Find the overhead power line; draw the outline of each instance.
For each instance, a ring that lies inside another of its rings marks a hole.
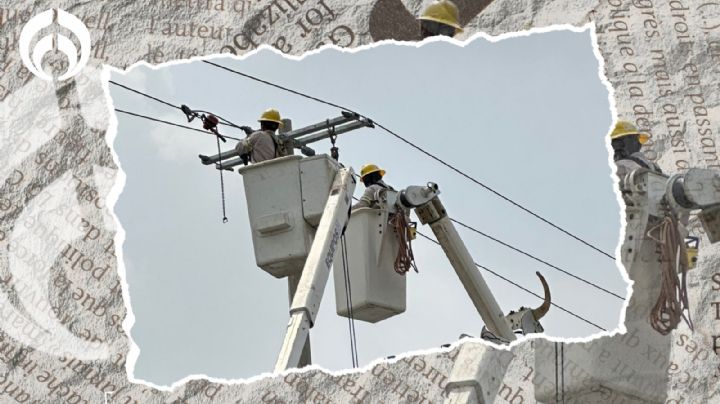
[[[110,83],[117,86],[129,91],[156,101],[172,108],[175,108],[180,110],[181,108],[168,102],[145,93],[116,82],[112,80],[109,80],[109,84]]]
[[[172,108],[177,109],[182,111],[181,107],[138,90],[129,87],[120,83],[118,83],[112,80],[109,80],[109,84],[110,83],[119,87],[163,104]],[[215,115],[219,120],[218,124],[223,125],[229,126],[237,128],[241,128],[241,127],[222,117],[214,113],[211,115]],[[195,112],[208,114],[212,114],[210,112],[199,110],[195,110]],[[225,137],[229,137],[227,136],[223,135]]]
[[[534,292],[511,280],[490,269],[475,262],[473,262],[475,266],[484,270],[512,285],[540,299],[544,299],[543,297]],[[551,305],[556,307],[562,311],[578,319],[603,331],[607,331],[606,329],[583,317],[551,301]],[[416,233],[429,241],[439,246],[441,246],[439,242],[419,231]],[[352,199],[359,202],[359,199],[353,196]]]
[[[535,257],[497,239],[479,231],[459,221],[453,220],[456,223],[504,245],[514,250],[546,264],[567,274],[575,278],[616,296],[619,296],[596,285]],[[145,119],[207,134],[208,132],[191,127],[131,112],[116,108],[117,112]],[[520,289],[540,299],[544,298],[532,291],[486,267],[474,262],[475,266],[484,270]],[[551,301],[551,305],[576,318],[603,331],[607,331],[606,329],[583,317]],[[174,108],[179,108],[165,101],[147,94],[110,80],[112,84],[117,85],[128,90]],[[347,108],[317,99],[313,97],[287,89],[286,90],[318,101],[351,112],[355,112]],[[398,135],[396,135],[376,122],[375,124],[409,144],[436,159],[438,159]],[[418,231],[418,234],[437,245],[441,244],[433,239]],[[232,71],[238,74],[245,75],[244,73],[237,72],[219,65],[205,61],[203,62],[214,65],[224,69]],[[273,86],[281,87],[271,83],[267,82],[266,83]],[[242,140],[232,137],[224,136],[236,140]],[[253,78],[253,79],[265,82],[259,79]],[[353,199],[358,200],[354,196]]]
[[[475,262],[474,263],[475,266],[482,269],[503,280],[528,293],[540,299],[543,299],[543,297],[511,280],[490,269]],[[606,329],[583,317],[551,301],[551,305],[556,307],[562,311],[565,312],[578,319],[603,331],[607,331]],[[436,244],[436,245],[440,245],[439,242],[424,234],[418,231],[417,234],[421,235],[424,238]]]
[[[207,131],[202,130],[188,126],[175,123],[164,120],[159,119],[148,116],[116,108],[115,107],[115,111],[136,117],[145,119],[178,127],[202,133],[208,135],[214,135]],[[225,135],[223,137],[235,140],[241,141],[242,139],[237,138]]]
[[[576,240],[611,259],[615,260],[614,256],[604,251],[590,243],[559,226],[547,219],[501,193],[443,160],[403,137],[381,124],[373,120],[374,124],[388,133],[434,160],[474,183],[499,197],[507,202],[531,215],[559,231]],[[365,118],[372,119],[354,110],[329,101],[324,100],[268,81],[210,61],[201,61],[221,69],[241,76],[279,89],[327,105],[344,110],[355,113]]]
[[[624,301],[626,299],[620,295],[592,282],[571,273],[561,268],[533,255],[502,241],[475,228],[457,220],[450,218],[451,221],[471,231],[481,235],[493,241],[513,250],[547,266],[589,285],[597,289]]]
[[[625,300],[622,296],[585,279],[580,277],[520,249],[514,246],[504,242],[475,228],[455,219],[450,219],[455,223],[485,237],[515,251],[563,273],[604,292],[620,299]],[[167,124],[204,133],[209,133],[202,130],[161,120],[147,116],[117,109],[115,109],[119,112],[150,120]],[[117,83],[110,81],[112,83],[120,86],[128,90],[167,105],[173,105],[165,101],[156,97]],[[225,136],[235,140],[241,140],[236,138]],[[339,110],[344,108],[338,106]],[[356,174],[358,178],[360,177]]]

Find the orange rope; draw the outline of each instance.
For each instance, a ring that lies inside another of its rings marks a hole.
[[[394,263],[394,269],[398,274],[405,275],[412,267],[417,273],[418,271],[414,259],[414,255],[412,250],[411,241],[408,235],[408,222],[407,217],[401,209],[398,209],[396,213],[392,215],[389,221],[390,225],[394,228],[397,239],[400,247]]]
[[[688,325],[692,331],[694,326],[689,318],[689,307],[686,283],[686,276],[688,265],[686,247],[679,233],[677,220],[672,214],[668,213],[660,224],[649,231],[648,236],[660,244],[661,264],[661,289],[656,303],[652,309],[649,317],[651,326],[662,335],[666,335],[676,328],[682,318]],[[652,232],[657,232],[659,237],[652,237]],[[683,313],[688,309],[688,317]],[[678,280],[678,273],[682,274]]]

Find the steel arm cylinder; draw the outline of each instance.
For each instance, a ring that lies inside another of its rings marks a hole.
[[[416,212],[421,221],[430,225],[437,239],[447,256],[473,303],[488,329],[496,335],[510,341],[515,340],[515,336],[506,321],[502,311],[475,264],[473,259],[446,213],[439,197],[435,196],[431,201],[416,208]]]

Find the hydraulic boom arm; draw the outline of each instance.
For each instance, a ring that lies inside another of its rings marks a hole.
[[[339,170],[332,185],[325,209],[321,217],[314,240],[301,274],[292,302],[290,310],[290,319],[281,351],[275,366],[275,372],[281,372],[287,369],[297,367],[300,361],[304,345],[309,333],[309,329],[313,326],[333,262],[334,255],[337,251],[338,243],[348,222],[351,199],[355,186],[355,181],[351,170],[343,168]]]
[[[503,313],[476,266],[473,259],[449,218],[438,196],[439,192],[436,184],[430,182],[426,187],[410,186],[400,193],[400,203],[408,208],[414,208],[418,217],[423,224],[429,224],[472,301],[487,327],[492,333],[509,341],[515,340],[515,336],[505,319]]]

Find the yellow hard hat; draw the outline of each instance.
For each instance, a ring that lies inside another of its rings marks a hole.
[[[385,175],[385,170],[383,170],[376,165],[374,164],[366,164],[361,167],[360,176],[362,178],[369,174],[376,172],[380,173],[381,177]]]
[[[441,0],[439,1],[435,1],[426,7],[419,19],[422,20],[434,21],[440,23],[456,28],[456,34],[463,31],[462,27],[459,23],[459,12],[457,6],[452,2],[448,0]]]
[[[265,121],[274,122],[278,123],[282,128],[283,124],[279,111],[271,108],[263,112],[258,121],[260,122]]]
[[[620,138],[625,136],[632,135],[638,135],[640,144],[645,144],[650,137],[649,134],[640,132],[638,130],[633,124],[627,121],[618,121],[610,135],[610,137],[612,140]]]

